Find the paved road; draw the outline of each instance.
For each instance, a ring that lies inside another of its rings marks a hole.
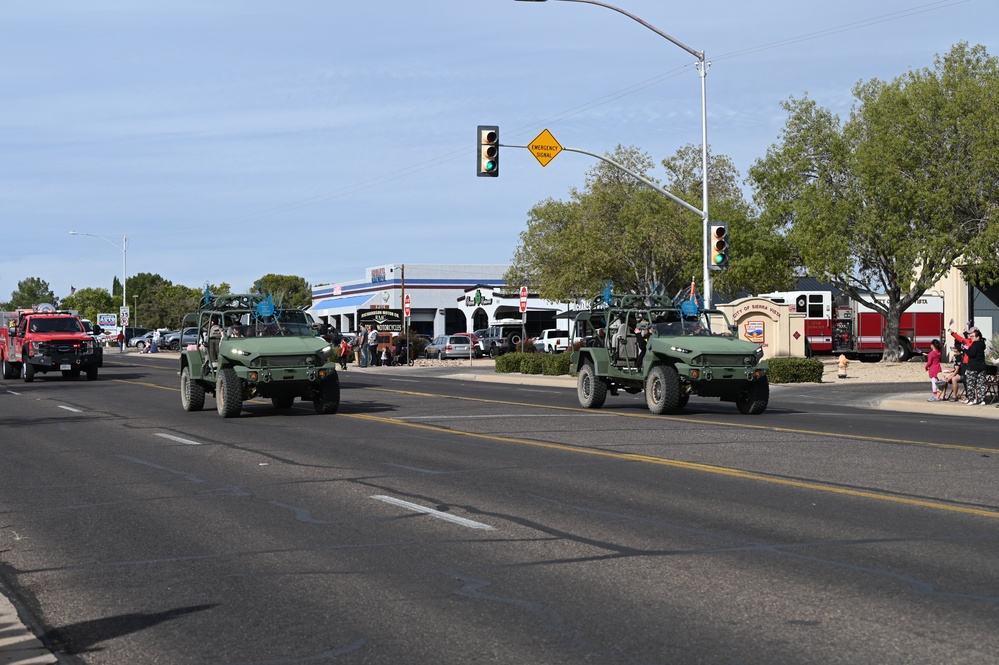
[[[639,397],[623,397],[599,412],[580,412],[565,379],[539,379],[516,390],[498,388],[473,368],[348,370],[343,414],[318,418],[308,406],[277,417],[268,404],[253,407],[237,421],[222,421],[214,413],[178,414],[173,360],[165,356],[110,360],[100,382],[8,383],[0,400],[6,441],[0,457],[24,473],[4,479],[23,496],[0,492],[5,517],[0,544],[25,603],[24,617],[44,617],[48,642],[72,646],[84,662],[553,662],[790,662],[989,662],[999,653],[993,618],[996,604],[994,445],[988,424],[949,415],[993,411],[964,407],[913,417],[853,408],[908,395],[909,388],[776,387],[772,409],[759,418],[742,417],[731,405],[695,400],[685,416],[649,418]],[[0,629],[0,638],[29,637],[12,625]]]

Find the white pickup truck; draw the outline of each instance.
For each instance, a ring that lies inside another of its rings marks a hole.
[[[570,345],[569,337],[567,331],[555,329],[547,329],[542,331],[540,335],[534,341],[535,347],[539,352],[556,353],[562,353],[569,349]]]

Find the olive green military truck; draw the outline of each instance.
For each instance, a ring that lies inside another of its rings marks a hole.
[[[685,407],[691,396],[714,397],[735,403],[741,413],[757,415],[765,412],[769,399],[768,368],[761,361],[763,353],[758,345],[739,338],[723,313],[713,310],[701,311],[695,300],[682,301],[659,295],[620,295],[604,294],[575,315],[575,340],[570,371],[577,376],[577,393],[580,404],[587,408],[601,408],[608,394],[617,395],[621,390],[634,395],[644,390],[648,407],[653,414],[673,413]]]
[[[185,411],[200,411],[204,406],[206,393],[214,395],[219,415],[226,418],[239,416],[244,401],[257,397],[269,398],[276,409],[289,409],[297,399],[312,401],[317,414],[331,414],[337,411],[340,399],[340,387],[335,365],[338,347],[320,337],[306,312],[296,309],[281,310],[269,296],[255,294],[214,296],[206,295],[199,311],[185,317],[184,326],[198,327],[198,342],[182,348],[180,363],[181,402]]]

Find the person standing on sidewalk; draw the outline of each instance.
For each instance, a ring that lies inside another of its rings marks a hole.
[[[986,346],[979,329],[974,327],[967,333],[968,337],[964,338],[959,336],[955,333],[951,333],[954,338],[965,344],[965,354],[967,369],[965,374],[967,399],[965,403],[971,405],[984,405],[986,375],[987,367],[985,359]]]
[[[924,366],[929,376],[931,384],[931,397],[927,400],[932,402],[945,400],[944,391],[938,388],[937,379],[942,370],[940,362],[942,345],[938,339],[931,340],[932,349],[927,355],[927,359]]]
[[[378,357],[377,353],[378,343],[378,335],[377,328],[373,325],[368,327],[367,339],[369,366],[374,366]]]
[[[124,353],[125,340],[125,336],[123,331],[119,331],[118,335],[117,335],[116,339],[119,345],[119,353]]]

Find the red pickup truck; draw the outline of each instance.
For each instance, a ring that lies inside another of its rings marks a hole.
[[[30,310],[19,310],[13,313],[10,324],[0,327],[0,362],[3,379],[8,380],[23,377],[25,382],[33,381],[35,374],[59,370],[65,378],[75,378],[84,372],[90,381],[97,379],[99,362],[98,344],[86,330],[78,316],[74,312],[58,311],[50,305],[42,305]]]

